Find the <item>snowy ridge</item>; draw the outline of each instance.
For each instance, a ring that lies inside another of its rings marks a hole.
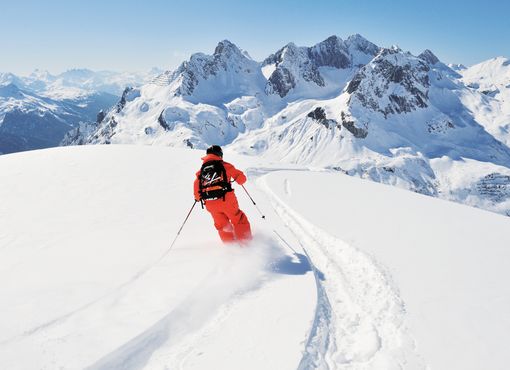
[[[510,146],[510,62],[509,58],[499,57],[478,64],[459,72],[462,76],[461,81],[476,92],[465,93],[461,98],[464,104],[472,110],[477,120],[493,135],[508,146]]]

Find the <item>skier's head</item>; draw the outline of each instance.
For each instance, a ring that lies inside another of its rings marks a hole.
[[[212,154],[216,155],[220,157],[223,157],[223,153],[222,148],[218,145],[213,145],[206,150],[206,154]]]

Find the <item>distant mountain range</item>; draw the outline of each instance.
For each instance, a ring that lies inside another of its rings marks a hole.
[[[357,34],[344,39],[334,35],[311,47],[299,47],[291,42],[260,62],[253,60],[249,54],[227,40],[220,41],[212,55],[194,54],[174,71],[165,71],[141,86],[126,87],[115,105],[99,114],[96,120],[83,121],[67,134],[63,141],[63,145],[130,143],[205,149],[210,144],[226,145],[228,149],[248,155],[264,156],[279,163],[286,162],[332,170],[406,188],[420,193],[460,202],[510,215],[510,60],[501,57],[467,68],[462,65],[446,65],[429,49],[416,56],[395,47],[380,47]]]
[[[95,72],[85,69],[74,69],[55,76],[47,72],[37,70],[29,76],[23,77],[17,76],[11,73],[0,73],[0,153],[9,153],[26,150],[58,146],[66,133],[78,125],[96,121],[97,113],[103,109],[107,109],[116,103],[126,85],[137,85],[149,80],[159,71],[155,70],[145,74],[138,74],[118,73],[105,71]]]

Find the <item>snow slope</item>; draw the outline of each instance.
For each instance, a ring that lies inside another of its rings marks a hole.
[[[510,257],[510,219],[498,215],[457,204],[412,193],[396,188],[333,173],[289,172],[276,172],[262,179],[280,214],[306,247],[317,267],[335,281],[324,284],[328,295],[336,296],[337,284],[346,285],[350,293],[347,300],[347,307],[354,306],[356,315],[351,321],[345,319],[345,309],[342,304],[333,307],[333,327],[339,324],[349,334],[360,330],[363,335],[352,342],[363,348],[351,354],[353,346],[345,345],[345,332],[333,339],[329,345],[337,356],[345,358],[344,352],[367,361],[362,364],[348,362],[344,368],[409,369],[425,364],[431,369],[507,369],[510,362],[507,346],[510,329],[510,289],[507,284],[509,277],[507,262]],[[409,351],[399,354],[403,347],[415,348],[418,355],[413,358]],[[321,191],[308,196],[313,184],[320,184]],[[392,362],[383,357],[388,351],[396,351]]]
[[[510,146],[510,59],[502,57],[497,57],[475,65],[461,71],[463,82],[475,91],[482,94],[476,94],[475,92],[465,93],[462,97],[462,102],[471,109],[474,114],[476,119],[484,125],[488,131],[508,146]]]
[[[427,369],[506,369],[510,359],[505,348],[509,338],[508,244],[509,218],[332,172],[313,172],[303,167],[285,168],[280,164],[226,152],[228,159],[249,174],[248,188],[267,219],[263,221],[245,195],[237,189],[240,204],[252,222],[256,240],[247,248],[220,245],[208,214],[196,207],[173,249],[168,248],[193,201],[191,183],[203,152],[161,147],[119,146],[84,146],[17,153],[0,157],[0,172],[4,175],[0,192],[0,328],[0,368],[11,369],[241,369]]]
[[[169,246],[193,201],[191,185],[202,152],[159,148],[98,146],[62,148],[3,156],[0,160],[0,171],[5,176],[0,192],[0,275],[2,298],[0,305],[0,369],[82,368],[103,369],[173,368],[206,368],[211,361],[233,369],[243,360],[245,368],[258,369],[264,364],[272,368],[293,369],[299,363],[315,305],[315,284],[308,265],[285,251],[271,236],[271,229],[259,222],[252,211],[250,216],[258,235],[251,248],[225,247],[220,244],[209,216],[197,206],[177,245],[168,253]],[[251,211],[245,197],[239,194],[242,207]]]

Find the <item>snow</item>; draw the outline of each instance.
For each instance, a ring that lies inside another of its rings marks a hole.
[[[193,203],[191,183],[203,152],[163,147],[109,145],[59,148],[0,156],[0,170],[4,177],[0,189],[0,291],[0,369],[86,368],[97,369],[261,369],[429,369],[506,369],[510,359],[506,349],[510,333],[508,273],[510,219],[503,216],[329,171],[314,172],[304,166],[282,165],[275,159],[236,155],[227,149],[225,158],[247,173],[249,180],[246,186],[267,218],[263,220],[242,189],[234,184],[240,204],[252,223],[256,238],[247,248],[221,245],[208,214],[196,206],[173,249],[168,248]],[[443,159],[434,166],[458,165]]]
[[[462,102],[472,111],[475,118],[493,135],[508,146],[510,145],[510,60],[503,57],[497,57],[470,67],[461,71],[462,77],[462,81],[469,87],[473,88],[476,92],[472,91],[461,95]]]
[[[203,368],[203,364],[215,359],[234,368],[242,356],[254,357],[244,368],[258,369],[263,363],[278,369],[295,368],[301,357],[302,343],[306,336],[315,305],[313,277],[271,237],[271,228],[249,213],[258,234],[251,248],[225,247],[219,242],[209,215],[197,206],[174,249],[165,254],[193,201],[191,183],[203,152],[162,148],[117,146],[63,147],[62,148],[1,156],[0,170],[5,177],[1,188],[0,283],[2,298],[0,305],[0,368],[16,369],[62,368],[71,369],[90,367],[96,369],[165,368],[166,364],[182,363],[185,368]],[[250,209],[243,194],[238,194],[242,209]],[[286,343],[283,352],[277,343]]]
[[[508,340],[510,307],[507,262],[510,255],[509,219],[491,213],[405,191],[395,188],[338,174],[326,173],[292,172],[275,172],[263,179],[281,209],[280,215],[291,220],[291,228],[301,237],[318,269],[332,278],[336,262],[342,267],[347,284],[342,284],[352,289],[352,299],[367,316],[347,329],[368,339],[372,334],[365,330],[367,320],[377,332],[384,347],[394,345],[395,336],[400,337],[400,351],[405,350],[400,366],[349,363],[352,367],[341,368],[416,368],[410,360],[416,361],[419,369],[426,363],[431,369],[507,369],[510,358],[505,346]],[[331,302],[338,295],[336,283],[327,284],[327,278],[325,286]],[[365,266],[361,275],[349,274],[349,270],[356,272],[364,258]],[[314,184],[320,184],[320,191],[308,196]],[[338,306],[337,316],[348,314]],[[390,336],[382,329],[390,329]],[[377,361],[377,350],[372,360]],[[386,307],[382,302],[390,302]]]

